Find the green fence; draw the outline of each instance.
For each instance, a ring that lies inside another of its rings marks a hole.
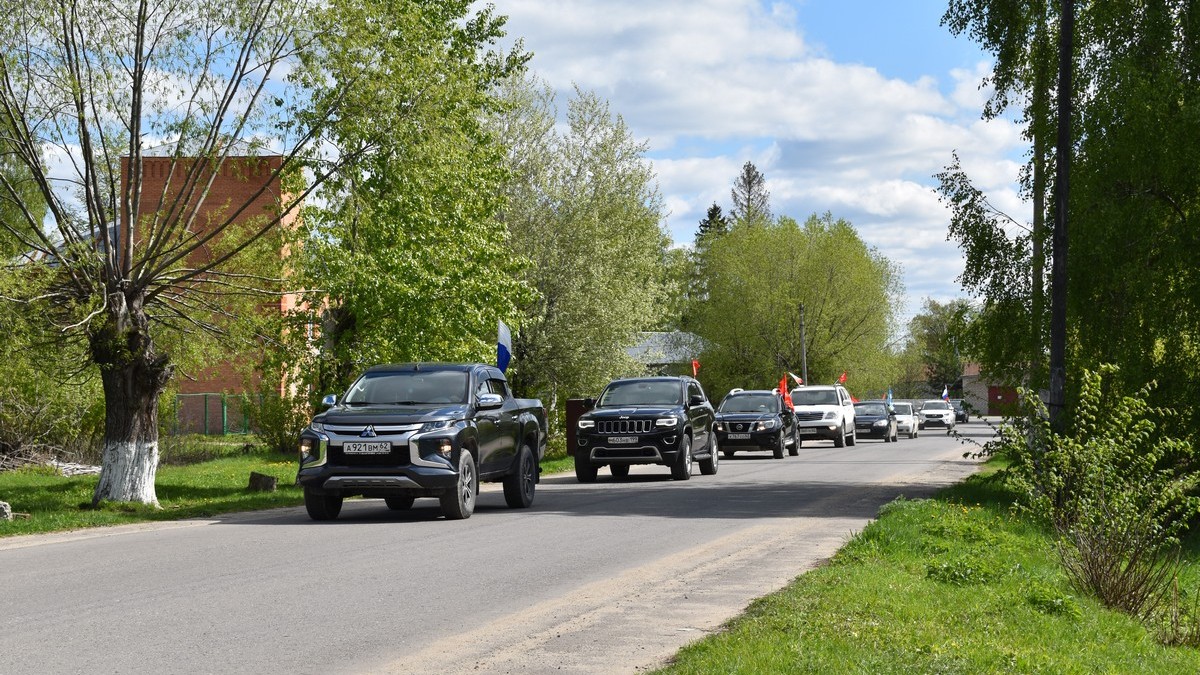
[[[201,393],[176,395],[173,413],[173,423],[171,432],[176,435],[192,434],[215,435],[226,435],[247,434],[251,432],[250,420],[247,414],[250,400],[247,394]]]

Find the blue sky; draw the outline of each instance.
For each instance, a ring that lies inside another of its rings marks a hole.
[[[867,243],[901,266],[906,292],[901,319],[907,321],[927,296],[942,302],[965,295],[955,281],[964,265],[957,247],[945,239],[950,216],[933,191],[933,174],[945,167],[957,151],[968,173],[1000,209],[1027,221],[1029,208],[1019,197],[1015,183],[1026,145],[1010,120],[983,122],[979,115],[988,94],[979,85],[989,71],[989,61],[970,40],[952,36],[940,23],[947,1],[794,0],[777,2],[740,0],[493,0],[498,13],[509,16],[508,32],[534,54],[530,68],[564,96],[576,85],[605,97],[638,138],[649,142],[649,152],[669,214],[665,226],[677,245],[690,245],[698,222],[713,201],[728,210],[731,183],[746,161],[752,161],[766,177],[773,211],[800,219],[827,211],[852,223]]]

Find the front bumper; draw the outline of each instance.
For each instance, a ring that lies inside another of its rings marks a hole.
[[[891,429],[890,425],[878,426],[872,424],[870,425],[856,425],[856,435],[860,438],[888,438],[891,434]]]
[[[718,447],[723,450],[775,450],[782,441],[781,431],[777,428],[769,430],[750,432],[741,432],[717,431]]]
[[[819,424],[815,423],[806,424],[800,422],[797,427],[797,432],[798,436],[801,440],[819,438],[827,440],[836,440],[841,434],[841,428],[836,420],[822,420]]]
[[[656,464],[671,465],[678,454],[684,433],[679,427],[674,427],[639,433],[618,433],[604,434],[591,431],[580,430],[577,434],[576,446],[574,452],[577,460],[584,456],[594,465],[619,464]]]
[[[329,433],[319,433],[307,428],[301,435],[302,443],[309,442],[312,452],[302,456],[296,481],[310,492],[325,495],[380,497],[410,495],[416,497],[438,496],[456,489],[458,477],[456,466],[462,444],[452,428],[424,434],[402,431],[387,437],[391,450],[385,454],[353,454],[345,452],[345,443],[352,437]],[[451,443],[451,457],[447,459],[432,452],[431,448],[446,441]]]
[[[924,418],[922,423],[926,426],[934,426],[953,427],[955,424],[954,418],[950,416],[948,417],[932,417]]]

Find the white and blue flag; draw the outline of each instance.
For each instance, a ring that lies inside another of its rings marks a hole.
[[[512,350],[511,337],[511,333],[509,327],[501,320],[499,322],[497,346],[497,366],[502,372],[506,372],[507,367],[511,359]]]
[[[944,385],[943,393],[942,391],[941,398],[946,401],[950,400],[949,399],[949,396],[948,387]]]

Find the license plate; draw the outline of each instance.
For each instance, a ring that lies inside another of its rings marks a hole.
[[[635,444],[639,442],[639,438],[635,436],[620,436],[616,437],[610,437],[607,441],[611,444]]]
[[[817,430],[814,428],[802,427],[798,430],[801,435],[812,435],[817,433]]]
[[[391,442],[347,442],[343,444],[343,453],[348,454],[387,454],[391,452]]]
[[[728,433],[728,438],[732,440],[743,440],[750,439],[751,435],[748,433]]]

